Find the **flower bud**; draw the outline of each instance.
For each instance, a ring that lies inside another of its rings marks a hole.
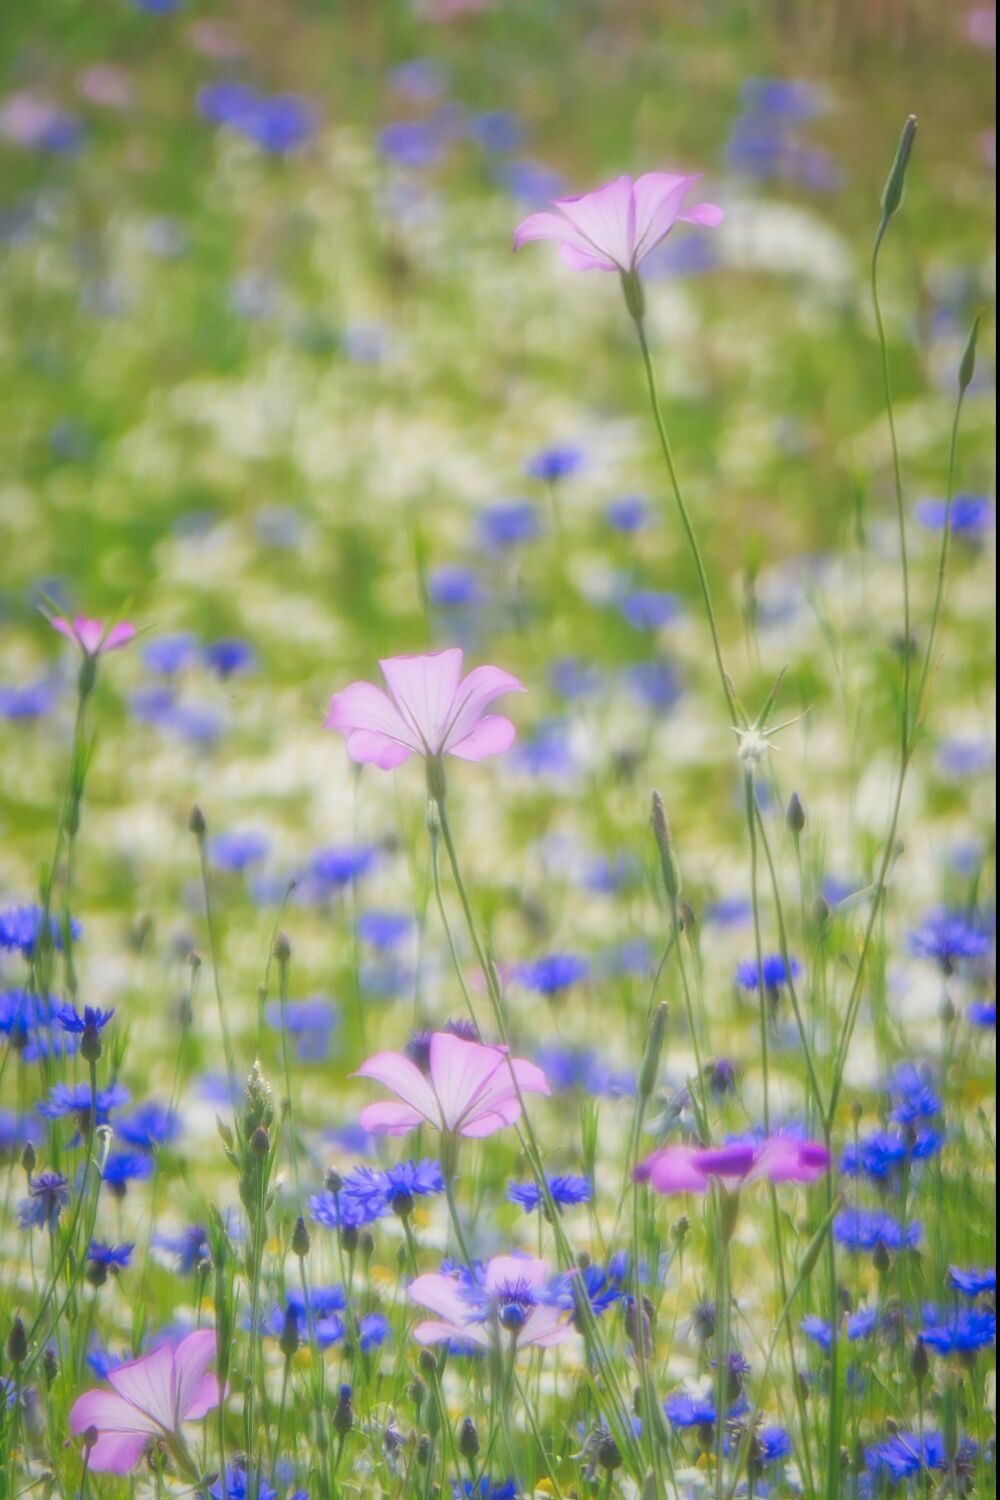
[[[250,1140],[250,1150],[257,1159],[264,1159],[270,1151],[270,1137],[267,1129],[262,1125],[253,1130]]]
[[[979,329],[983,315],[980,311],[975,317],[959,367],[959,389],[963,395],[973,380],[975,371],[976,349]]]
[[[638,1094],[641,1099],[646,1100],[651,1096],[655,1087],[658,1074],[664,1036],[669,1010],[667,1002],[661,1002],[654,1011],[650,1023],[638,1083]]]
[[[621,1453],[611,1434],[601,1434],[596,1445],[595,1457],[598,1465],[607,1472],[611,1473],[621,1467],[623,1461]]]
[[[881,202],[883,222],[888,221],[899,208],[902,198],[905,176],[917,129],[917,117],[910,114],[904,125],[895,157],[884,187]]]
[[[15,1316],[6,1343],[6,1349],[7,1357],[11,1365],[18,1367],[25,1361],[28,1351],[27,1336],[23,1321],[19,1316]]]
[[[875,1246],[872,1257],[873,1267],[881,1274],[885,1274],[891,1267],[891,1257],[887,1246],[884,1241],[880,1239]]]
[[[286,1359],[290,1359],[298,1350],[300,1342],[298,1314],[294,1307],[288,1305],[286,1309],[282,1328],[279,1340],[279,1347]]]
[[[466,1459],[474,1459],[480,1450],[480,1441],[476,1425],[470,1417],[466,1417],[463,1421],[461,1426],[458,1443],[459,1453]]]
[[[303,1217],[299,1216],[295,1222],[291,1245],[293,1253],[302,1260],[309,1254],[311,1243],[311,1238]]]
[[[789,830],[796,839],[804,829],[806,822],[806,817],[802,803],[797,792],[793,792],[789,800],[786,812],[786,823]]]
[[[343,1186],[343,1179],[340,1173],[334,1168],[329,1168],[325,1176],[325,1190],[334,1195],[338,1195]]]
[[[333,1416],[333,1428],[342,1437],[349,1433],[354,1424],[354,1417],[352,1401],[352,1391],[350,1385],[344,1384],[340,1387],[339,1401]]]
[[[273,946],[273,955],[276,961],[280,964],[287,963],[291,956],[291,945],[287,934],[281,932],[276,937]]]
[[[29,1180],[36,1164],[36,1155],[35,1148],[30,1140],[25,1143],[22,1150],[21,1157],[21,1165]]]
[[[911,1355],[910,1364],[910,1370],[919,1384],[926,1378],[929,1371],[929,1357],[923,1339],[918,1336]]]
[[[674,903],[680,898],[682,887],[681,877],[669,825],[660,793],[654,790],[652,797],[651,825],[659,853],[664,883],[669,899]]]
[[[191,810],[188,823],[189,831],[199,840],[204,837],[207,829],[206,821],[202,812],[199,806],[194,805]]]
[[[47,1346],[44,1352],[42,1360],[42,1369],[47,1388],[51,1389],[59,1373],[58,1359],[55,1350],[52,1346]]]

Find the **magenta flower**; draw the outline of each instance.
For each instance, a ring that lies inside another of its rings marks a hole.
[[[402,1135],[424,1122],[446,1134],[470,1137],[485,1137],[517,1121],[522,1112],[517,1090],[548,1095],[550,1090],[543,1071],[527,1060],[508,1057],[508,1048],[464,1040],[447,1032],[435,1032],[430,1041],[428,1074],[424,1074],[406,1055],[389,1051],[378,1053],[364,1062],[355,1075],[383,1083],[401,1102],[378,1102],[365,1107],[360,1116],[361,1127],[374,1134]]]
[[[408,1289],[411,1299],[437,1316],[416,1325],[412,1335],[421,1344],[465,1342],[486,1349],[499,1340],[501,1328],[511,1335],[517,1347],[551,1347],[564,1342],[573,1335],[562,1310],[547,1300],[548,1267],[544,1261],[520,1255],[504,1255],[472,1268],[459,1267],[452,1271],[418,1276]]]
[[[534,213],[520,224],[514,234],[514,250],[533,240],[552,239],[560,245],[560,257],[574,270],[598,269],[631,274],[679,221],[715,228],[724,218],[719,206],[706,202],[684,209],[684,197],[701,176],[650,172],[634,180],[626,174],[588,194],[555,200],[553,207],[559,211]]]
[[[831,1156],[821,1143],[797,1141],[783,1136],[772,1136],[760,1144],[736,1143],[717,1148],[674,1146],[655,1151],[636,1167],[635,1181],[647,1182],[660,1193],[669,1194],[684,1192],[705,1193],[713,1178],[738,1189],[765,1178],[773,1183],[792,1182],[806,1184],[814,1181],[828,1169]]]
[[[495,666],[480,666],[462,678],[463,652],[456,647],[427,655],[394,657],[380,662],[389,693],[365,680],[353,683],[332,697],[325,727],[345,733],[348,752],[358,763],[372,763],[385,770],[401,765],[413,752],[433,760],[446,753],[472,762],[505,751],[516,737],[513,724],[504,716],[485,714],[486,707],[503,694],[525,690],[515,677]]]
[[[70,1428],[76,1437],[95,1429],[98,1435],[87,1460],[89,1470],[125,1475],[138,1463],[151,1439],[159,1439],[175,1450],[183,1448],[180,1430],[184,1422],[200,1419],[219,1404],[221,1397],[218,1379],[213,1369],[216,1355],[215,1330],[201,1330],[188,1335],[177,1344],[166,1341],[149,1354],[111,1370],[107,1376],[113,1390],[93,1389],[78,1397],[69,1414]]]
[[[121,622],[109,628],[102,621],[77,615],[71,620],[57,616],[50,618],[50,623],[55,630],[78,645],[85,656],[91,658],[125,646],[133,639],[136,633],[134,625],[126,622]]]

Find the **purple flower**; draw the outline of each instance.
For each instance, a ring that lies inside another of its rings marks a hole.
[[[46,1100],[39,1104],[38,1113],[48,1119],[57,1119],[77,1115],[81,1130],[87,1130],[93,1108],[96,1124],[106,1124],[111,1112],[129,1102],[130,1093],[123,1085],[115,1083],[93,1095],[88,1082],[76,1085],[62,1084],[53,1085]]]
[[[951,1266],[948,1273],[949,1285],[969,1297],[976,1297],[983,1294],[996,1294],[996,1267],[979,1269],[973,1268],[963,1270],[955,1266]]]
[[[498,502],[485,508],[478,517],[477,528],[482,543],[489,549],[503,549],[533,540],[540,534],[541,525],[536,507],[531,502],[514,500],[507,502]]]
[[[546,1180],[551,1197],[557,1207],[576,1206],[590,1201],[593,1195],[593,1185],[587,1177],[569,1175],[565,1176],[547,1176]],[[544,1205],[543,1193],[536,1182],[523,1183],[509,1182],[506,1194],[509,1201],[521,1207],[525,1213],[529,1214]]]
[[[876,1331],[879,1316],[877,1310],[872,1308],[862,1308],[847,1317],[846,1330],[848,1340],[852,1342],[869,1337]],[[830,1325],[823,1319],[813,1314],[802,1319],[799,1327],[828,1354],[832,1346],[832,1331]]]
[[[764,989],[772,993],[789,982],[789,970],[781,954],[764,955],[762,962]],[[755,991],[758,987],[760,975],[756,960],[744,960],[737,965],[736,976],[737,983],[743,988],[749,991]],[[800,971],[799,963],[793,957],[790,961],[791,978],[797,977]]]
[[[850,1252],[873,1252],[880,1245],[891,1251],[898,1251],[916,1246],[920,1241],[922,1229],[919,1221],[902,1224],[886,1212],[855,1209],[844,1209],[834,1219],[834,1239]]]
[[[256,654],[252,646],[237,638],[224,638],[209,644],[203,648],[202,655],[205,664],[221,678],[225,680],[236,673],[251,670],[256,664]]]
[[[284,155],[307,142],[315,133],[317,126],[315,112],[307,102],[294,95],[264,95],[245,85],[233,82],[222,82],[205,86],[198,95],[199,111],[211,122],[231,129],[271,154]]]
[[[608,525],[617,531],[628,534],[634,533],[647,527],[653,522],[646,499],[640,495],[626,495],[610,501],[605,508],[604,515]]]
[[[153,1099],[138,1106],[130,1115],[118,1117],[115,1126],[116,1137],[144,1151],[151,1152],[160,1146],[172,1143],[180,1135],[181,1127],[179,1116]]]
[[[552,484],[574,474],[584,465],[584,453],[577,447],[565,445],[543,449],[529,459],[525,466],[525,472],[528,476]]]
[[[250,830],[225,833],[214,836],[210,841],[209,850],[211,860],[217,867],[240,874],[266,858],[270,849],[270,840],[262,832]]]
[[[202,1260],[210,1260],[211,1253],[205,1229],[202,1225],[196,1224],[176,1235],[155,1234],[152,1238],[152,1243],[155,1247],[176,1258],[177,1273],[184,1276],[193,1274]]]
[[[928,915],[919,928],[909,934],[909,949],[915,957],[936,961],[944,972],[950,974],[959,962],[981,957],[990,950],[990,937],[978,921],[963,913],[950,911],[942,908]]]
[[[530,991],[541,994],[550,999],[555,998],[574,985],[588,979],[590,972],[590,963],[585,957],[571,954],[557,953],[545,956],[530,963],[519,965],[516,972],[519,982]]]
[[[27,959],[32,958],[44,917],[43,909],[36,905],[27,905],[0,911],[0,948],[19,952]],[[63,945],[63,926],[55,916],[49,916],[49,928],[53,944],[61,952]],[[78,941],[83,931],[79,922],[73,918],[70,925],[72,940]]]
[[[28,1195],[19,1201],[18,1208],[19,1223],[22,1228],[43,1227],[54,1234],[62,1209],[69,1203],[69,1192],[67,1178],[58,1172],[41,1172],[29,1180]]]
[[[114,1008],[104,1010],[86,1005],[82,1015],[75,1006],[65,1003],[57,1012],[56,1019],[63,1030],[71,1034],[82,1035],[88,1034],[95,1035],[105,1028],[115,1014]]]
[[[125,1152],[112,1152],[106,1161],[103,1174],[103,1181],[115,1198],[122,1199],[126,1196],[128,1185],[132,1182],[147,1180],[152,1176],[155,1169],[152,1158],[144,1154]]]
[[[981,536],[992,527],[994,520],[993,506],[987,495],[961,494],[954,497],[951,509],[950,529],[953,534],[973,538]],[[914,508],[917,519],[929,530],[942,531],[945,526],[947,514],[947,504],[945,500],[928,498],[918,502]]]
[[[925,1323],[920,1335],[925,1345],[941,1356],[953,1354],[970,1356],[996,1342],[996,1312],[972,1307],[960,1307],[946,1311],[931,1308],[925,1309]]]

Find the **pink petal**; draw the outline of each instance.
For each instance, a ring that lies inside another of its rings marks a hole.
[[[686,176],[682,174],[650,173],[639,177],[635,183],[634,192],[636,210],[635,255],[637,263],[663,240],[678,219],[686,192],[702,175]]]
[[[576,248],[583,251],[593,251],[598,259],[612,261],[620,270],[632,269],[635,246],[635,210],[632,179],[624,175],[592,192],[579,196],[557,200],[555,205],[578,231]]]
[[[743,1178],[750,1172],[755,1160],[756,1152],[752,1144],[734,1143],[726,1146],[695,1151],[692,1157],[692,1163],[697,1170],[708,1175],[726,1177]]]
[[[515,725],[508,719],[498,714],[483,718],[473,730],[459,742],[447,746],[447,753],[470,762],[477,762],[486,757],[503,753],[510,747],[516,737]]]
[[[213,1371],[204,1375],[200,1383],[195,1389],[184,1417],[184,1421],[195,1421],[201,1419],[210,1411],[216,1408],[228,1393],[228,1388],[222,1390],[217,1376]]]
[[[109,1372],[108,1379],[115,1391],[135,1408],[168,1432],[175,1431],[178,1423],[177,1385],[173,1346],[168,1341],[161,1344],[148,1355],[122,1365]]]
[[[73,627],[64,617],[52,617],[50,620],[51,627],[78,646],[81,644]]]
[[[409,1286],[408,1293],[411,1300],[453,1324],[460,1324],[470,1317],[470,1306],[461,1296],[457,1278],[443,1273],[432,1273],[417,1277]]]
[[[596,269],[613,272],[621,269],[612,259],[596,254],[592,249],[579,247],[575,242],[567,240],[560,248],[559,253],[561,259],[573,270],[584,271]]]
[[[181,1421],[188,1419],[196,1398],[200,1394],[205,1378],[216,1359],[217,1339],[214,1329],[206,1329],[193,1332],[184,1337],[174,1350],[174,1358],[176,1389],[176,1410]],[[218,1403],[218,1381],[214,1380],[216,1398],[200,1415]]]
[[[134,638],[136,633],[135,627],[127,622],[121,622],[113,627],[108,633],[101,647],[102,653],[122,648]]]
[[[77,640],[87,654],[93,655],[100,647],[104,629],[102,621],[79,616],[75,616],[73,623],[73,630]]]
[[[490,1260],[485,1269],[484,1280],[485,1289],[492,1296],[504,1287],[522,1283],[533,1291],[545,1287],[548,1277],[548,1267],[545,1261],[533,1257],[518,1255],[501,1255]]]
[[[479,1139],[487,1137],[515,1123],[521,1115],[522,1111],[521,1103],[514,1094],[495,1106],[484,1111],[465,1121],[460,1128],[459,1132],[464,1138]]]
[[[757,1152],[751,1169],[747,1174],[747,1182],[759,1180],[765,1177],[774,1182],[791,1182],[808,1183],[814,1181],[826,1171],[829,1165],[829,1154],[824,1146],[816,1143],[804,1143],[780,1136],[768,1139]]]
[[[708,1177],[694,1166],[692,1159],[698,1153],[691,1147],[675,1146],[662,1149],[653,1153],[636,1168],[635,1176],[637,1181],[648,1181],[655,1190],[666,1195],[682,1192],[706,1193],[708,1185]]]
[[[434,1091],[420,1070],[403,1054],[387,1051],[375,1055],[363,1062],[354,1076],[366,1078],[381,1083],[421,1117],[434,1125],[440,1125],[441,1117]]]
[[[679,219],[685,222],[706,227],[716,227],[723,222],[724,216],[723,210],[717,205],[707,202],[695,205],[678,216]]]
[[[87,1465],[89,1472],[110,1473],[122,1476],[127,1474],[141,1461],[149,1438],[143,1434],[136,1434],[103,1432],[89,1451]]]
[[[367,732],[378,737],[377,745],[372,741],[370,759],[377,761],[378,755],[384,753],[386,740],[406,747],[411,751],[420,751],[422,747],[419,738],[404,721],[395,705],[381,689],[370,683],[359,680],[331,697],[329,711],[323,727],[340,731],[348,735],[349,745],[354,733]],[[358,760],[366,753],[366,742],[358,740]]]
[[[101,1431],[123,1434],[139,1434],[145,1436],[163,1433],[161,1425],[135,1406],[123,1396],[114,1391],[98,1388],[84,1393],[76,1400],[69,1414],[70,1431],[78,1436],[91,1427]]]
[[[424,747],[433,755],[441,751],[447,730],[454,717],[456,709],[456,695],[462,670],[463,652],[458,647],[426,655],[396,657],[380,661],[380,666],[399,712],[415,739],[417,748]]]
[[[499,697],[512,692],[525,692],[524,685],[513,675],[495,666],[485,665],[472,670],[459,684],[453,699],[453,709],[449,720],[443,748],[455,752],[454,747],[466,739],[482,720],[486,708]]]
[[[511,1068],[521,1091],[541,1094],[547,1096],[552,1093],[543,1070],[538,1066],[525,1059],[515,1058],[511,1064]]]
[[[433,1034],[430,1044],[430,1081],[439,1106],[440,1115],[447,1129],[458,1129],[466,1119],[474,1116],[480,1102],[490,1100],[489,1087],[501,1068],[506,1076],[506,1086],[500,1088],[499,1097],[509,1095],[511,1088],[505,1053],[502,1049],[464,1040],[449,1033],[438,1032]]]
[[[462,1341],[475,1344],[480,1347],[488,1348],[490,1344],[489,1335],[481,1325],[473,1324],[458,1326],[434,1320],[427,1320],[416,1325],[412,1331],[412,1335],[417,1342],[424,1345],[448,1341]]]
[[[357,729],[350,732],[347,737],[346,746],[349,754],[356,763],[376,765],[379,769],[386,770],[394,769],[411,757],[413,752],[408,746],[375,731]]]
[[[518,1334],[517,1340],[519,1347],[533,1346],[546,1348],[561,1345],[574,1336],[572,1325],[566,1321],[564,1313],[558,1308],[542,1305],[534,1307],[528,1315]]]
[[[574,234],[572,228],[566,219],[559,215],[549,212],[540,212],[531,215],[523,221],[514,232],[513,243],[515,251],[527,243],[540,240],[554,240],[561,243]]]
[[[402,1135],[424,1123],[426,1118],[418,1111],[404,1104],[386,1101],[373,1103],[364,1107],[359,1115],[359,1122],[364,1130],[373,1135]]]

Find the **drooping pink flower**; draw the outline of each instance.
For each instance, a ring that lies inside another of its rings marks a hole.
[[[216,1355],[215,1330],[201,1330],[188,1335],[178,1343],[164,1342],[149,1354],[110,1371],[107,1378],[113,1390],[93,1389],[78,1397],[69,1415],[70,1430],[77,1437],[94,1428],[99,1436],[89,1451],[88,1466],[92,1471],[126,1474],[139,1462],[150,1439],[175,1440],[184,1422],[200,1419],[220,1403],[219,1381],[213,1369]]]
[[[771,1136],[759,1144],[737,1143],[717,1148],[673,1146],[656,1151],[639,1164],[635,1172],[636,1181],[647,1182],[660,1193],[669,1194],[684,1192],[705,1193],[712,1179],[740,1188],[765,1178],[773,1183],[788,1182],[807,1184],[813,1182],[829,1168],[830,1157],[826,1147],[819,1143],[798,1141],[785,1136]]]
[[[388,692],[366,681],[354,682],[332,697],[325,727],[345,733],[349,755],[358,763],[372,763],[383,769],[393,769],[415,753],[432,759],[447,753],[472,762],[505,751],[515,738],[514,725],[505,717],[484,712],[499,695],[526,690],[517,678],[495,666],[480,666],[462,678],[463,650],[452,648],[428,655],[402,656],[380,661]]]
[[[724,218],[719,206],[706,202],[684,208],[684,200],[691,187],[700,180],[701,174],[648,173],[634,180],[626,174],[590,193],[556,200],[552,207],[559,211],[533,213],[519,225],[514,235],[515,251],[530,241],[546,239],[559,243],[561,258],[574,270],[600,269],[628,274],[636,271],[645,257],[659,245],[678,221],[715,228]]]
[[[364,1062],[355,1075],[384,1084],[400,1102],[378,1102],[365,1107],[360,1116],[361,1127],[374,1134],[402,1135],[424,1122],[447,1134],[483,1138],[515,1122],[522,1113],[517,1090],[547,1095],[551,1092],[542,1069],[525,1059],[509,1058],[507,1048],[465,1040],[446,1032],[435,1032],[430,1039],[428,1072],[426,1076],[406,1055],[389,1051],[378,1053]]]
[[[79,647],[85,656],[92,657],[123,647],[133,639],[136,633],[134,626],[127,622],[120,622],[109,629],[102,621],[77,615],[71,620],[61,617],[51,617],[50,622],[52,627]]]
[[[487,1348],[498,1340],[501,1328],[512,1336],[518,1347],[550,1347],[563,1343],[573,1334],[563,1311],[544,1299],[550,1274],[544,1261],[521,1255],[503,1255],[490,1260],[487,1265],[419,1276],[408,1288],[411,1299],[437,1316],[419,1323],[412,1332],[419,1344],[460,1341]]]

